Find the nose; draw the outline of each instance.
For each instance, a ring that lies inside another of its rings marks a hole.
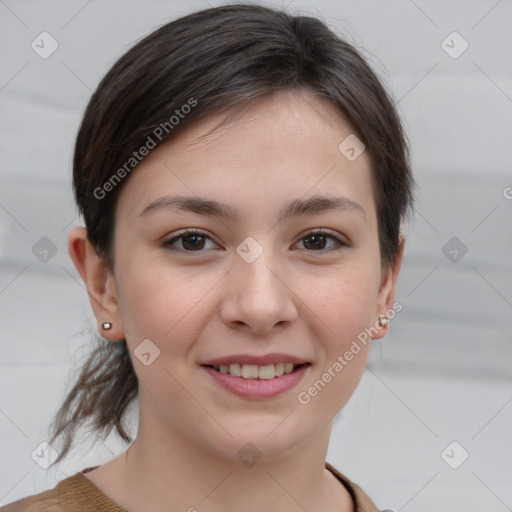
[[[271,333],[273,329],[286,327],[298,318],[298,313],[295,303],[297,298],[293,291],[293,283],[288,282],[290,278],[272,256],[265,256],[272,251],[265,251],[253,261],[249,263],[240,258],[235,258],[234,266],[226,276],[227,282],[220,312],[222,321],[231,328],[246,330],[253,334],[258,334],[262,335]]]

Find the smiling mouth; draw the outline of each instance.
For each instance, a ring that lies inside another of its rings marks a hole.
[[[292,373],[301,367],[310,365],[310,363],[299,364],[287,363],[282,363],[270,364],[262,366],[257,365],[233,363],[228,365],[204,365],[220,373],[228,374],[234,377],[239,377],[243,379],[268,380],[281,377],[281,376]]]

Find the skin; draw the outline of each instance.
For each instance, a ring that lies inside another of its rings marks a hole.
[[[206,138],[199,139],[226,116],[212,115],[151,152],[123,184],[116,209],[113,273],[106,269],[87,240],[85,227],[74,228],[69,235],[69,252],[87,288],[100,332],[113,342],[126,337],[140,386],[139,425],[136,439],[126,452],[85,475],[119,505],[133,512],[175,510],[244,511],[354,510],[349,493],[324,467],[333,416],[345,405],[364,373],[370,342],[306,406],[298,403],[297,392],[307,390],[347,350],[360,332],[376,323],[378,316],[392,308],[403,243],[392,266],[381,266],[375,202],[371,182],[371,162],[366,152],[351,162],[337,148],[352,131],[348,122],[330,103],[305,92],[279,93],[254,102]],[[260,354],[284,351],[312,362],[299,386],[272,399],[250,400],[233,395],[219,387],[198,365],[208,359],[237,353]],[[199,196],[220,201],[238,210],[237,221],[163,209],[144,215],[139,215],[152,201],[167,194]],[[334,210],[276,221],[277,213],[286,201],[316,195],[345,196],[364,207],[364,216],[348,210]],[[174,243],[175,252],[161,244],[182,228],[197,228],[209,238],[199,238],[201,254],[182,239]],[[145,367],[132,352],[148,337],[160,350],[160,356]],[[255,239],[264,252],[249,264],[235,250],[248,235]],[[237,459],[237,451],[249,441],[264,454],[257,464],[248,468]],[[339,246],[328,237],[323,244],[303,237],[311,229],[331,229],[346,246]],[[113,322],[112,330],[101,331],[101,322]],[[383,337],[388,328],[382,328],[373,338]]]

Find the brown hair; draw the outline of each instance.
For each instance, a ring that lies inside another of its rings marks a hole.
[[[110,271],[114,267],[113,238],[116,199],[132,168],[136,167],[139,152],[144,147],[155,147],[209,114],[231,110],[274,91],[307,90],[328,100],[347,117],[356,135],[365,145],[372,162],[372,179],[377,211],[381,260],[384,267],[391,264],[399,249],[400,224],[413,202],[413,186],[406,139],[393,103],[380,81],[356,49],[333,32],[321,21],[313,17],[299,16],[257,5],[235,4],[199,11],[168,23],[143,38],[116,62],[101,81],[88,104],[77,136],[73,162],[73,183],[76,202],[85,222],[89,240]],[[89,420],[95,433],[107,436],[113,428],[127,442],[132,440],[123,427],[123,417],[127,407],[138,394],[138,385],[125,340],[113,344],[99,339],[54,420],[51,443],[64,435],[64,444],[56,463],[69,452],[75,430]]]

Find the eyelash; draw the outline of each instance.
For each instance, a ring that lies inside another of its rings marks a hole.
[[[190,251],[183,249],[178,249],[171,247],[175,242],[188,236],[195,235],[199,235],[206,239],[213,240],[206,234],[196,229],[188,229],[178,232],[171,238],[163,242],[162,246],[175,252],[198,253],[202,253],[207,249],[203,249],[196,251]],[[315,254],[320,254],[329,252],[333,250],[339,250],[344,247],[349,246],[328,230],[322,229],[317,230],[312,230],[304,234],[299,241],[303,240],[314,235],[321,235],[334,241],[339,248],[332,247],[328,249],[315,251],[315,250],[305,250]]]

